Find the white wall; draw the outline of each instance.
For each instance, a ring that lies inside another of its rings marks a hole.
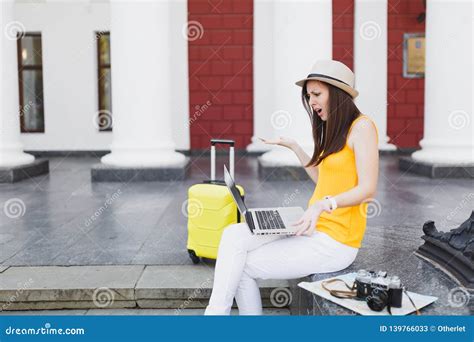
[[[97,47],[94,31],[108,31],[110,26],[110,6],[107,2],[50,1],[41,3],[16,3],[15,8],[15,20],[20,21],[27,31],[38,31],[42,33],[44,102],[45,118],[45,133],[22,133],[21,138],[25,150],[108,150],[112,141],[112,132],[99,132],[93,123],[98,107],[97,60]],[[172,94],[181,94],[179,98],[173,95],[173,111],[172,115],[173,135],[177,149],[189,150],[189,131],[187,65],[187,41],[181,37],[177,38],[177,29],[180,34],[182,25],[187,19],[186,1],[172,1],[172,9],[173,41],[170,51],[163,51],[171,54],[172,58],[177,61],[172,72],[178,76],[171,85]]]

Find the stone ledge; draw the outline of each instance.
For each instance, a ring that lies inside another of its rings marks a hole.
[[[189,156],[187,157],[181,166],[173,167],[145,167],[141,168],[131,167],[118,167],[102,164],[96,164],[91,169],[91,182],[138,182],[161,181],[180,181],[186,179],[188,172],[188,166],[190,162]]]
[[[111,152],[110,150],[25,150],[24,152],[35,156],[36,157],[92,157],[94,158],[101,157]]]
[[[186,307],[201,308],[206,307],[212,291],[214,269],[202,264],[200,265],[188,265],[176,266],[172,265],[154,266],[147,266],[142,275],[135,288],[135,296],[138,306],[142,308],[180,308],[187,300]],[[279,287],[288,288],[290,284],[285,280],[262,280],[258,279],[257,284],[259,285],[262,298],[262,303],[264,307],[274,307],[271,303],[270,298],[272,290]]]
[[[107,287],[119,301],[124,300],[134,300],[134,287],[145,266],[71,266],[15,267],[11,266],[0,275],[0,302],[7,302],[14,298],[16,302],[37,302],[56,301],[60,302],[77,301],[91,301],[96,290],[101,287]]]
[[[399,170],[404,171],[432,178],[474,178],[474,165],[452,165],[431,163],[427,163],[414,160],[412,157],[400,157],[399,162]]]
[[[312,275],[304,277],[297,279],[293,279],[289,281],[290,289],[292,296],[292,300],[289,306],[289,308],[291,315],[299,316],[302,315],[312,315],[313,294],[298,286],[297,284],[304,281],[307,282],[312,282]]]
[[[5,311],[5,312],[12,311],[47,310],[82,309],[99,309],[93,301],[32,301],[28,302],[0,302],[0,312]],[[134,300],[128,301],[117,301],[115,300],[103,308],[110,309],[115,309],[136,308],[136,303]]]
[[[394,150],[379,150],[379,156],[388,156],[399,155],[405,153],[407,153],[395,148]]]
[[[20,181],[29,178],[49,173],[49,160],[45,159],[36,159],[31,163],[27,164],[13,167],[0,167],[0,183],[12,183]]]
[[[414,250],[410,249],[399,251],[400,255],[394,255],[386,260],[380,261],[381,256],[387,251],[374,250],[367,248],[362,248],[359,252],[358,256],[352,265],[345,269],[337,272],[314,274],[307,281],[314,282],[352,272],[356,272],[360,269],[379,271],[386,271],[390,274],[399,276],[407,290],[422,294],[438,297],[438,300],[421,310],[421,315],[469,315],[474,309],[474,302],[470,301],[466,305],[459,307],[453,306],[449,301],[451,290],[459,286],[453,281],[449,277],[441,276],[441,272],[425,261],[420,259],[414,252]],[[305,300],[300,302],[298,315],[357,315],[356,313],[333,302],[314,294],[306,290],[302,289]]]
[[[148,308],[171,309],[203,308],[207,306],[213,283],[213,269],[205,265],[169,265],[157,266],[134,265],[130,266],[66,266],[10,267],[0,274],[0,311],[25,310],[72,309]],[[286,280],[257,280],[261,290],[263,306],[267,308],[275,308],[270,299],[270,295],[274,288],[288,288],[289,284]]]
[[[153,309],[131,308],[118,308],[116,309],[93,309],[53,310],[55,309],[47,310],[35,310],[33,311],[23,310],[0,312],[0,316],[9,316],[13,315],[20,316],[54,316],[58,315],[63,316],[63,315],[78,316],[85,315],[89,316],[100,315],[112,316],[116,315],[125,316],[123,315],[132,316],[140,316],[144,315],[149,316],[163,316],[161,315],[171,316],[178,315],[185,316],[189,315],[200,316],[204,314],[204,308],[188,308],[180,310],[170,309]],[[281,309],[277,308],[263,308],[263,315],[270,316],[290,315],[289,310],[286,308]],[[229,315],[239,315],[238,310],[233,307]]]

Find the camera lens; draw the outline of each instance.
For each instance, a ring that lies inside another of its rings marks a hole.
[[[374,289],[371,294],[371,295],[367,297],[367,303],[370,309],[374,311],[381,311],[387,306],[388,302],[388,294],[385,290],[375,289]]]

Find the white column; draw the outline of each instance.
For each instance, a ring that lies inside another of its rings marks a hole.
[[[422,149],[412,154],[413,159],[421,162],[451,164],[453,165],[474,164],[473,94],[473,81],[471,77],[473,70],[473,54],[472,50],[473,38],[473,5],[471,1],[428,0],[427,4],[426,31],[426,54],[424,136],[420,143]]]
[[[17,44],[17,34],[18,30],[22,30],[22,24],[14,20],[13,8],[14,2],[13,0],[0,1],[1,10],[0,29],[0,64],[1,68],[0,79],[1,84],[0,95],[0,167],[12,167],[27,164],[34,161],[34,156],[24,153],[20,138],[19,100],[18,79]]]
[[[375,122],[377,126],[379,135],[379,150],[397,150],[393,144],[388,143],[387,128],[387,16],[388,12],[387,7],[387,0],[355,0],[354,19],[354,62],[355,86],[360,95],[356,98],[355,102],[362,113],[369,115]]]
[[[251,144],[247,146],[247,151],[252,152],[260,152],[267,151],[271,148],[259,140],[258,137],[269,137],[273,135],[273,130],[271,126],[268,122],[268,113],[271,109],[273,105],[273,87],[269,87],[267,82],[273,78],[273,8],[274,6],[272,2],[267,0],[254,0],[253,31],[254,56],[253,59],[253,93],[254,97],[253,104],[253,123],[254,131]]]
[[[111,50],[113,141],[110,153],[101,159],[104,164],[127,167],[170,167],[182,165],[185,160],[185,156],[174,151],[174,144],[172,140],[171,107],[171,94],[170,90],[172,66],[172,57],[169,53],[170,47],[170,0],[156,1],[134,1],[112,0],[111,5]]]
[[[171,31],[170,38],[171,46],[170,51],[173,61],[173,65],[171,81],[171,99],[172,131],[173,133],[172,138],[176,145],[177,150],[190,150],[190,125],[189,102],[189,90],[188,37],[183,35],[183,28],[188,27],[188,4],[187,0],[173,0],[171,3]],[[196,38],[192,35],[191,38]]]
[[[273,77],[268,79],[265,84],[271,91],[270,99],[271,103],[264,113],[266,126],[273,128],[273,136],[287,136],[296,139],[310,156],[313,152],[313,146],[310,120],[301,102],[301,88],[295,85],[296,81],[307,76],[314,62],[319,59],[332,59],[332,0],[320,0],[318,1],[299,1],[295,3],[290,1],[280,1],[274,2],[273,51]],[[260,157],[262,162],[274,165],[289,166],[299,166],[300,163],[294,153],[285,148],[277,146]]]

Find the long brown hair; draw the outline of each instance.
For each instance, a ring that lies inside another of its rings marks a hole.
[[[306,97],[307,94],[306,81],[302,88],[302,99],[303,105],[309,115],[312,126],[312,132],[314,143],[314,151],[311,159],[305,167],[316,166],[320,164],[326,157],[343,149],[345,145],[348,132],[351,124],[361,113],[353,101],[352,97],[347,93],[339,88],[327,83],[323,82],[328,88],[329,93],[328,102],[328,116],[325,122],[312,109]]]

